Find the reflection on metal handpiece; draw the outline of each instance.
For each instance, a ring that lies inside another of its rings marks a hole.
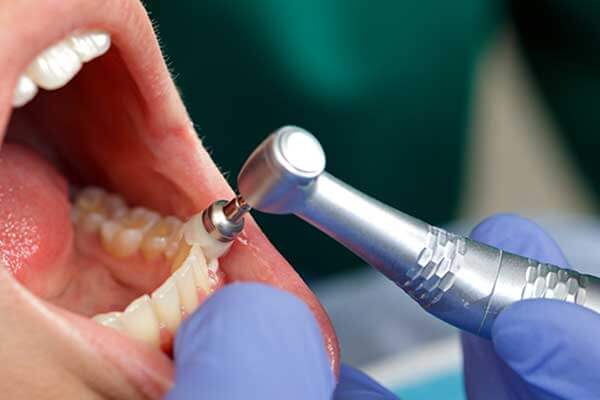
[[[288,125],[271,134],[252,154],[244,165],[238,177],[238,189],[249,206],[260,211],[275,214],[294,214],[321,230],[358,255],[401,287],[429,312],[457,327],[484,336],[489,336],[492,324],[502,309],[518,300],[537,297],[552,298],[576,303],[600,312],[600,280],[594,277],[527,259],[444,231],[383,204],[353,188],[325,172],[325,154],[317,139],[306,130]]]

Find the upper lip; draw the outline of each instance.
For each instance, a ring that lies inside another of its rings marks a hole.
[[[148,111],[144,116],[154,129],[143,133],[145,144],[152,150],[161,148],[160,152],[153,152],[157,164],[163,163],[169,166],[163,172],[181,188],[177,200],[168,202],[156,201],[159,207],[177,207],[180,215],[199,211],[217,198],[231,198],[234,194],[202,146],[198,145],[192,151],[188,148],[184,156],[169,154],[158,143],[198,143],[193,127],[164,62],[149,19],[141,4],[136,0],[21,0],[8,7],[8,12],[0,13],[0,24],[3,28],[0,37],[0,69],[5,76],[0,82],[0,125],[3,136],[10,116],[13,89],[20,75],[35,56],[43,50],[72,32],[89,29],[101,29],[110,32],[114,47],[118,48],[124,62],[139,89],[145,107]],[[265,238],[251,218],[248,218],[245,234],[250,245],[244,246],[236,245],[224,259],[222,265],[226,273],[233,279],[264,281],[287,290],[303,298],[314,312],[323,332],[334,370],[338,368],[338,346],[328,318],[319,303],[293,270]],[[21,22],[32,19],[43,23],[29,24]],[[143,199],[143,194],[138,194],[137,200]],[[141,379],[139,373],[134,379]]]

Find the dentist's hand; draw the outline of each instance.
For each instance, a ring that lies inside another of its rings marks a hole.
[[[166,396],[166,400],[260,399],[265,400],[292,399],[330,399],[335,386],[335,381],[324,347],[323,339],[313,315],[302,301],[287,293],[261,284],[249,283],[231,284],[215,294],[189,318],[184,322],[176,337],[174,353],[176,367],[175,386]]]
[[[185,322],[179,330],[175,342],[175,360],[176,368],[175,385],[167,395],[165,400],[212,399],[311,400],[355,400],[396,399],[392,394],[364,374],[347,366],[341,366],[340,383],[334,393],[335,381],[324,347],[323,339],[313,315],[302,301],[287,293],[261,284],[245,283],[230,285],[214,295]]]
[[[463,342],[466,389],[469,399],[501,400],[516,399],[548,400],[553,399],[573,400],[598,398],[600,394],[600,374],[597,369],[600,364],[600,344],[597,339],[600,334],[600,315],[577,305],[551,300],[528,300],[511,305],[499,315],[493,327],[491,342],[468,334],[463,334]],[[511,252],[560,266],[567,266],[567,262],[556,243],[540,228],[532,222],[510,215],[499,215],[482,222],[472,233],[471,238]]]

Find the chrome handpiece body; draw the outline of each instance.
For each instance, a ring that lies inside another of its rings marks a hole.
[[[253,209],[274,214],[295,214],[341,243],[401,287],[426,310],[437,317],[459,328],[489,338],[492,325],[497,315],[511,303],[528,298],[550,298],[576,303],[600,312],[600,280],[595,277],[528,259],[446,232],[385,205],[351,187],[325,172],[325,155],[319,143],[308,131],[295,127],[283,127],[267,138],[250,157],[237,177],[240,194]]]

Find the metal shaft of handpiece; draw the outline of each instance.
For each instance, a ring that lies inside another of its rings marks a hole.
[[[512,303],[521,299],[539,297],[553,298],[577,303],[600,312],[600,282],[598,278],[540,263],[449,233],[391,208],[349,186],[327,173],[323,173],[313,184],[301,205],[294,213],[338,241],[388,277],[401,287],[429,312],[457,327],[485,337],[490,335],[493,322],[501,310]]]
[[[238,177],[238,190],[254,209],[273,214],[295,214],[341,243],[400,286],[431,314],[457,327],[482,336],[489,336],[496,317],[505,307],[519,300],[530,298],[549,298],[576,303],[600,312],[600,279],[514,255],[460,236],[453,235],[385,205],[351,187],[325,172],[325,154],[317,138],[301,128],[288,126],[276,131],[258,146],[243,166]],[[231,229],[231,223],[223,223],[221,231],[229,238],[241,229]],[[226,208],[234,209],[228,213],[238,218],[235,210],[241,206],[236,203]]]
[[[209,234],[218,241],[227,242],[234,240],[236,236],[240,234],[244,226],[244,216],[251,208],[241,196],[238,196],[228,202],[224,200],[218,200],[211,204],[202,214],[202,219],[204,227]]]
[[[231,222],[237,222],[241,220],[247,212],[251,209],[250,205],[246,203],[245,199],[241,196],[238,196],[233,199],[223,206],[223,212],[227,220]]]

